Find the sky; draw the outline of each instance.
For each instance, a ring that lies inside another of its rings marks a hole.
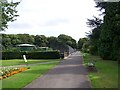
[[[84,32],[88,32],[92,29],[88,28],[86,22],[87,22],[87,18],[91,19],[94,16],[92,15],[97,16],[101,13],[95,8],[95,4],[94,0],[22,0],[20,4],[18,5],[17,9],[19,17],[17,17],[17,20],[11,23],[9,23],[9,26],[4,33],[9,34],[22,34],[26,33],[32,35],[44,35],[48,37],[50,36],[54,36],[56,37],[61,34],[63,34],[68,35],[72,37],[76,40],[78,41],[80,37],[81,38],[82,38],[86,36],[86,33]],[[15,1],[20,1],[18,0],[12,0]]]

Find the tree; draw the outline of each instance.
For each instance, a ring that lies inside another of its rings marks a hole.
[[[58,37],[58,40],[64,44],[71,46],[73,48],[77,48],[77,44],[75,39],[74,39],[70,36],[64,34],[60,34]]]
[[[82,47],[82,51],[88,53],[90,52],[90,44],[89,40],[85,42]]]
[[[0,3],[0,31],[2,31],[6,29],[7,27],[8,29],[8,22],[12,22],[16,20],[15,17],[16,17],[20,16],[16,14],[17,12],[16,8],[17,6],[20,2],[13,2],[11,1],[10,3],[6,1],[8,0],[1,0]]]
[[[61,53],[69,51],[68,50],[68,49],[67,45],[59,40],[58,38],[52,36],[47,38],[48,42],[48,47],[49,47],[55,50],[60,50]]]
[[[8,35],[9,37],[10,39],[11,37],[11,42],[12,46],[14,46],[21,43],[21,41],[18,36],[19,35],[10,34],[12,35]]]
[[[101,20],[96,18],[94,19],[88,19],[88,23],[87,23],[91,28],[92,26],[92,34],[91,32],[88,36],[90,39],[90,51],[94,51],[92,52],[94,55],[97,50],[97,54],[101,56],[103,59],[120,60],[120,32],[119,27],[120,29],[120,2],[96,2],[96,7],[99,8],[100,11],[102,11],[102,12],[101,16],[102,15],[104,14],[104,18],[102,23],[101,24]],[[101,10],[103,10],[104,8],[104,11]]]
[[[17,46],[16,45],[25,43],[30,44],[34,44],[39,47],[49,47],[55,50],[60,50],[60,52],[64,53],[62,52],[67,52],[69,51],[68,46],[66,43],[61,42],[61,40],[56,37],[50,36],[52,37],[47,37],[43,35],[35,35],[37,36],[26,34],[2,34],[3,42],[2,41],[2,46],[5,47],[4,50],[8,50],[12,51],[11,49],[15,47],[13,46]],[[76,40],[72,39],[72,38],[71,36],[71,40],[67,41],[67,43],[68,43],[72,46],[73,44],[73,47],[76,47]]]
[[[47,43],[47,38],[43,35],[36,35],[34,39],[35,39],[35,40],[34,44],[41,47],[46,47]]]
[[[93,28],[98,28],[101,24],[102,23],[102,19],[101,19],[97,17],[93,16],[93,19],[86,19],[88,20],[87,25],[92,28],[95,29]]]
[[[5,49],[9,49],[7,48],[11,46],[11,38],[8,36],[10,35],[2,34],[2,44]]]
[[[119,47],[120,43],[120,29],[119,31],[120,25],[120,2],[111,2],[110,4],[110,2],[106,4],[107,6],[105,7],[105,11],[104,22],[102,30],[101,28],[100,43],[100,56],[105,59],[120,60],[120,45]]]
[[[86,33],[89,35],[87,35],[90,40],[89,39],[90,47],[90,52],[91,54],[98,55],[99,45],[99,41],[100,35],[102,24],[102,20],[94,16],[93,19],[86,19],[88,20],[87,25],[92,28],[92,29],[91,33]]]
[[[88,40],[88,38],[80,38],[78,42],[78,49],[81,50],[82,50],[82,48],[85,42],[86,43]]]
[[[54,50],[58,42],[58,39],[56,37],[50,36],[52,37],[48,37],[47,40],[48,41],[47,46],[53,48]]]
[[[16,44],[21,44],[25,43],[32,44],[34,43],[34,37],[32,35],[26,34],[17,34],[16,36],[20,41],[20,42]]]

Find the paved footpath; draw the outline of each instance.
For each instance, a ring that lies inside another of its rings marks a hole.
[[[83,64],[83,60],[81,56],[80,57],[80,52],[76,52],[74,53],[65,60],[62,61],[60,65],[56,66],[55,68],[51,70],[46,74],[33,81],[33,82],[26,86],[25,88],[91,88],[91,84],[89,79],[88,77],[88,73],[86,69],[83,65],[82,62]]]

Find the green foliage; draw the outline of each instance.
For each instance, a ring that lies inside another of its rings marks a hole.
[[[58,36],[58,40],[64,44],[71,46],[73,48],[77,48],[77,45],[76,40],[75,40],[70,36],[63,34],[61,34]]]
[[[22,59],[22,56],[24,52],[2,52],[2,60],[13,59]]]
[[[93,16],[93,19],[86,19],[88,20],[87,25],[92,28],[97,28],[101,25],[102,19],[96,18],[98,17]]]
[[[48,51],[44,52],[36,51],[37,52],[33,51],[34,52],[2,52],[2,58],[3,60],[12,59],[22,59],[24,54],[25,55],[27,56],[27,59],[59,59],[60,57],[60,53],[57,51],[50,51],[46,52]]]
[[[8,29],[8,22],[12,22],[16,20],[15,17],[16,17],[20,16],[16,14],[17,12],[16,8],[20,2],[10,2],[10,3],[5,0],[1,0],[0,3],[0,16],[1,14],[0,19],[0,31],[2,31],[6,29],[7,27]]]
[[[16,34],[18,35],[13,35],[17,37],[13,39],[17,39],[21,42],[18,42],[18,44],[24,43],[31,44],[35,42],[34,37],[34,36],[27,34]],[[13,36],[11,35],[8,36],[12,39],[11,37]]]
[[[5,89],[6,90],[6,88],[10,88],[8,89],[14,88],[16,90],[20,89],[18,90],[20,90],[30,83],[37,78],[43,75],[49,71],[51,69],[55,67],[53,66],[57,66],[55,65],[59,64],[59,62],[53,62],[55,63],[47,64],[43,64],[32,66],[31,65],[29,70],[25,70],[25,71],[18,74],[16,74],[12,76],[2,80],[2,89],[4,90]],[[17,80],[17,84],[16,82]]]
[[[100,46],[100,53],[101,57],[103,57],[105,59],[120,60],[119,58],[120,46],[119,47],[120,43],[120,38],[119,40],[120,33],[120,29],[119,31],[120,23],[119,25],[120,21],[120,18],[118,17],[120,14],[120,2],[115,2],[117,3],[107,3],[107,5],[105,9],[105,14],[103,28],[101,29],[100,42],[101,43]]]
[[[68,42],[66,38],[68,36],[64,35],[67,36],[65,37],[61,39],[57,38],[59,37],[54,37],[50,36],[52,37],[47,37],[43,35],[37,35],[33,36],[35,35],[23,34],[2,34],[2,43],[3,51],[20,51],[18,50],[14,50],[12,49],[16,47],[16,45],[21,44],[31,44],[35,45],[38,49],[35,50],[37,51],[41,49],[38,47],[48,47],[54,50],[60,50],[60,52],[68,52],[68,45],[69,45],[74,48],[77,48],[76,40],[75,40],[71,37],[69,35],[68,37],[70,37],[70,41],[69,39]],[[64,42],[62,41],[64,38],[65,40]]]
[[[48,42],[48,47],[52,48],[54,50],[60,50],[60,52],[63,52],[61,53],[66,52],[68,51],[68,48],[66,44],[65,43],[60,41],[59,39],[58,41],[58,38],[51,36],[53,37],[49,37],[47,38]]]
[[[88,40],[88,38],[80,38],[78,42],[78,49],[81,50],[82,50],[82,48],[85,42],[86,43]]]
[[[33,44],[34,42],[34,37],[32,35],[26,34],[16,34],[18,35],[12,34],[2,34],[2,44],[4,48],[3,47],[3,51],[5,48],[5,50],[10,48],[8,47],[13,47],[19,44],[25,43],[29,44]]]
[[[88,35],[87,34],[88,38],[90,38],[89,42],[90,44],[90,48],[89,49],[91,50],[89,50],[91,54],[96,55],[98,55],[99,41],[101,29],[102,24],[102,20],[94,16],[94,18],[92,19],[88,19],[87,25],[92,28],[92,32],[91,33],[87,33]]]
[[[31,52],[27,53],[27,58],[32,59],[59,59],[60,57],[60,53],[57,51],[49,51],[47,52]]]
[[[117,88],[120,86],[118,85],[119,77],[118,79],[119,75],[118,72],[119,68],[118,70],[118,65],[117,61],[104,60],[97,56],[94,56],[87,53],[83,53],[84,57],[83,56],[84,60],[84,64],[86,65],[90,62],[95,62],[95,65],[98,71],[99,72],[90,72],[89,75],[91,81],[92,87],[93,88]]]
[[[120,32],[119,27],[120,29],[120,2],[96,2],[96,7],[99,8],[97,7],[101,8],[98,10],[102,11],[102,9],[105,9],[105,11],[101,13],[104,14],[103,24],[102,21],[102,20],[98,18],[94,17],[94,19],[88,19],[88,23],[87,21],[88,26],[92,27],[92,32],[88,34],[88,36],[90,39],[89,44],[90,42],[90,53],[96,55],[100,55],[103,59],[116,60],[120,60]]]
[[[3,50],[6,52],[17,52],[21,51],[21,49],[16,47],[11,47],[11,46],[8,48]]]
[[[41,47],[46,47],[47,45],[47,38],[43,35],[37,35],[34,37],[35,41],[34,44]]]
[[[89,53],[90,49],[89,46],[90,48],[90,43],[89,42],[85,42],[83,45],[82,50],[83,52],[88,53]]]

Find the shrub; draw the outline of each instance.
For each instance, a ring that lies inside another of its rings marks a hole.
[[[50,51],[42,52],[38,51],[35,51],[31,52],[2,52],[2,58],[3,60],[12,59],[22,59],[23,57],[21,56],[26,55],[27,59],[59,59],[60,57],[60,52],[56,51]]]
[[[60,57],[60,53],[57,51],[47,51],[45,52],[30,52],[27,54],[27,58],[32,59],[59,59]]]
[[[2,52],[2,58],[3,60],[12,59],[22,59],[23,52]]]
[[[61,59],[65,58],[64,57],[64,53],[61,53],[60,56]]]

